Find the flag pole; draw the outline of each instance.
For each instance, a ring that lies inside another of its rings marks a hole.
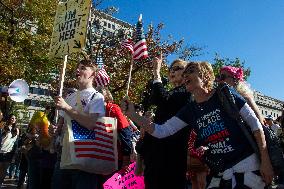
[[[130,85],[131,79],[131,75],[133,67],[133,56],[131,56],[131,60],[129,74],[127,85],[126,96],[128,96]],[[139,20],[140,23],[142,20],[142,14],[140,14],[139,17],[138,21]]]
[[[64,61],[62,66],[61,68],[59,84],[59,96],[61,96],[62,98],[63,90],[63,86],[65,78],[65,73],[68,57],[68,55],[65,55],[64,57]],[[57,123],[59,114],[58,110],[56,110],[55,115],[55,123]]]
[[[129,75],[127,85],[126,96],[128,96],[129,89],[131,80],[131,75],[133,67],[133,58],[131,55],[131,59],[130,68]]]

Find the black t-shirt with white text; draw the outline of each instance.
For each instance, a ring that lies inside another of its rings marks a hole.
[[[223,110],[221,102],[219,99],[217,92],[215,92],[211,98],[207,101],[202,103],[198,103],[194,102],[184,107],[176,116],[183,121],[189,124],[189,126],[195,130],[197,134],[197,139],[195,143],[195,147],[204,146],[208,147],[208,150],[206,152],[206,156],[209,157],[211,162],[216,163],[223,162],[219,165],[222,166],[221,171],[231,167],[243,159],[254,153],[250,145],[242,131],[237,121],[233,119]],[[239,110],[243,107],[246,102],[239,94],[237,94],[234,90],[230,89],[235,99],[237,107],[239,108]]]

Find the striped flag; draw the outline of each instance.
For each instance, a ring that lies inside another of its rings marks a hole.
[[[96,62],[98,66],[99,70],[96,76],[95,81],[97,87],[100,86],[104,87],[108,85],[110,81],[110,78],[107,73],[105,69],[104,70],[104,65],[103,60],[101,56],[98,56],[97,58],[97,62]]]
[[[93,158],[108,161],[114,162],[115,160],[115,152],[113,148],[113,144],[114,136],[113,130],[109,129],[113,126],[110,124],[105,124],[98,122],[96,124],[97,127],[93,130],[90,130],[86,128],[79,125],[75,120],[71,120],[73,134],[74,142],[74,146],[75,154],[76,158]]]
[[[132,55],[134,52],[133,48],[133,44],[131,40],[129,39],[124,39],[121,44],[122,48],[125,48],[131,52]]]
[[[143,30],[142,19],[142,15],[141,18],[140,17],[136,26],[135,43],[133,48],[134,50],[133,59],[136,60],[143,59],[148,57],[148,53],[147,49],[145,36]]]

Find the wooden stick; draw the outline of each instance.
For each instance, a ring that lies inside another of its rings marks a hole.
[[[65,74],[66,66],[68,58],[68,55],[65,55],[63,64],[61,69],[59,85],[59,96],[63,97],[62,96],[63,92],[63,87],[65,78]],[[59,112],[57,109],[55,113],[55,117],[54,119],[55,123],[57,123],[59,114]]]
[[[68,59],[68,55],[66,55],[65,54],[64,61],[61,71],[60,78],[60,85],[59,92],[59,96],[62,96],[63,90],[63,86],[65,77],[65,73],[67,61]]]
[[[131,75],[133,67],[133,58],[131,55],[131,61],[129,75],[127,85],[126,96],[128,96],[129,89],[131,80]]]

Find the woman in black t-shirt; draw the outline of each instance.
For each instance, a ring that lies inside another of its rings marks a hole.
[[[133,106],[130,102],[122,103],[122,107],[131,119],[144,128],[149,133],[153,136],[159,138],[163,138],[172,135],[181,129],[187,126],[194,129],[197,134],[196,147],[203,146],[208,148],[204,156],[204,160],[208,165],[213,175],[212,179],[207,188],[253,188],[260,189],[272,181],[273,172],[267,151],[266,144],[261,125],[251,108],[247,105],[245,100],[234,91],[230,89],[243,120],[247,122],[251,129],[258,144],[259,150],[261,154],[261,161],[259,162],[256,155],[250,146],[239,126],[236,120],[229,117],[227,113],[223,110],[222,104],[213,88],[213,83],[215,79],[213,70],[210,64],[205,62],[197,63],[191,62],[186,68],[183,74],[187,91],[191,92],[194,97],[194,101],[185,107],[176,115],[163,124],[159,124],[152,123],[148,120],[135,114]]]

